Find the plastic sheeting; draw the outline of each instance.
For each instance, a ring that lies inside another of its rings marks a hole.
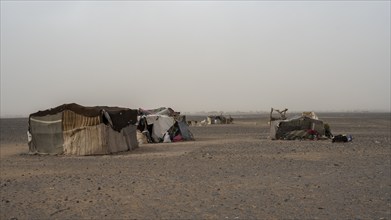
[[[176,120],[172,117],[163,115],[148,115],[147,117],[146,115],[147,124],[149,125],[153,124],[152,134],[152,138],[153,138],[155,142],[160,142],[161,139],[163,139],[165,133],[174,125],[175,121]]]

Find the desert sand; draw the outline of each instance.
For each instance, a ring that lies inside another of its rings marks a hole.
[[[325,113],[317,115],[324,121],[329,124],[334,134],[353,134],[353,141],[346,143],[333,143],[329,140],[321,141],[273,141],[268,139],[269,129],[267,116],[233,116],[235,124],[225,125],[213,125],[202,127],[190,127],[197,141],[162,144],[144,144],[134,151],[102,156],[67,156],[29,155],[27,143],[27,119],[1,119],[0,154],[0,219],[196,219],[391,219],[391,145],[390,136],[391,122],[389,113]]]

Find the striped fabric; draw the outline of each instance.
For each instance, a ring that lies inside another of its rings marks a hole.
[[[75,129],[75,128],[79,128],[89,126],[94,126],[100,124],[101,122],[100,116],[92,117],[88,117],[81,115],[69,110],[65,110],[64,112],[63,110],[63,131],[67,131]]]
[[[307,135],[307,131],[303,130],[295,130],[290,132],[289,132],[284,135],[284,139],[289,140],[304,139]]]

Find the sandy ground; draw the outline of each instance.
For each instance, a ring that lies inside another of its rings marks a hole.
[[[334,134],[349,133],[355,138],[351,143],[333,143],[329,141],[273,141],[268,139],[267,117],[235,117],[235,124],[203,127],[190,127],[197,141],[165,144],[147,144],[134,151],[112,155],[79,157],[69,156],[48,156],[28,155],[26,140],[27,119],[1,119],[0,154],[1,163],[0,194],[0,219],[154,219],[158,218],[173,219],[391,219],[390,114],[324,114],[319,116],[330,125]]]

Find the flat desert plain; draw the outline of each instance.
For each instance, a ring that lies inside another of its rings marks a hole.
[[[213,125],[202,127],[190,127],[197,141],[162,144],[146,144],[133,151],[110,155],[96,156],[49,156],[29,155],[26,141],[27,119],[1,119],[1,138],[0,219],[185,219],[391,219],[390,122],[390,113],[324,113],[318,115],[323,121],[330,124],[333,134],[353,134],[353,141],[346,143],[333,143],[329,140],[323,141],[273,141],[269,139],[268,115],[250,116],[234,116],[234,124],[226,125]]]

